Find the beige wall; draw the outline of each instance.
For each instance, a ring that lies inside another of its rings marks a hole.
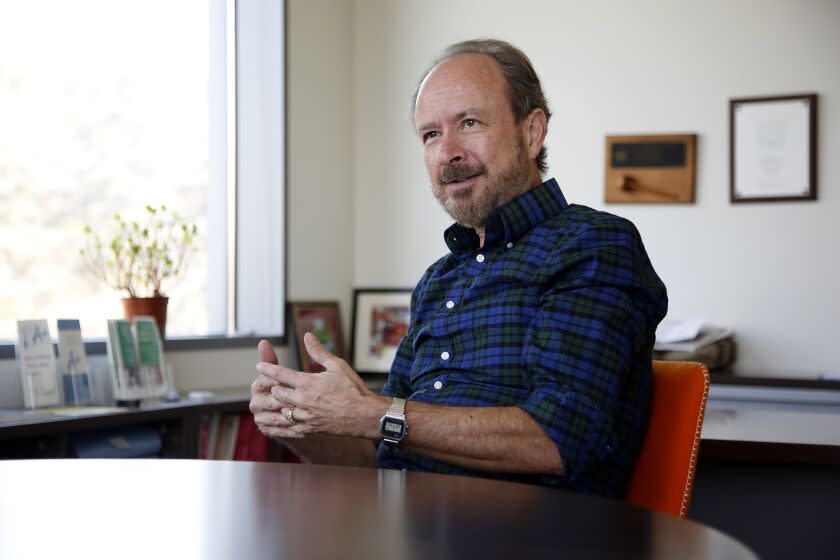
[[[840,157],[840,74],[838,70],[840,2],[827,0],[635,1],[421,1],[359,0],[353,15],[354,109],[355,256],[353,278],[358,285],[412,285],[428,264],[446,251],[441,234],[449,221],[431,196],[422,165],[419,141],[412,134],[407,117],[409,97],[424,66],[445,44],[469,38],[491,36],[511,40],[529,54],[540,74],[554,114],[548,136],[550,174],[556,177],[571,201],[611,211],[631,219],[641,230],[654,265],[669,288],[672,318],[696,317],[737,329],[741,368],[775,375],[840,372],[837,320],[840,316],[840,251]],[[814,91],[819,94],[819,202],[730,205],[728,190],[728,99],[735,97]],[[683,206],[603,205],[603,135],[685,131],[699,133],[697,204]]]

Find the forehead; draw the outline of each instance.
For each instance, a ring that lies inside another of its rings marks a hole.
[[[492,111],[509,109],[507,86],[503,73],[497,62],[487,55],[475,54],[461,54],[445,60],[433,68],[422,82],[419,89],[415,109],[415,124],[419,126],[428,119],[445,119],[470,108]]]

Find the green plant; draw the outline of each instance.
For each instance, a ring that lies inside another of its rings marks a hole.
[[[87,224],[84,229],[86,237],[86,247],[80,250],[88,268],[95,276],[114,289],[123,290],[131,297],[162,297],[161,286],[164,281],[174,281],[182,275],[194,248],[197,226],[186,221],[176,212],[168,209],[163,205],[158,208],[146,205],[145,221],[126,221],[119,214],[115,214],[110,239],[104,240]]]

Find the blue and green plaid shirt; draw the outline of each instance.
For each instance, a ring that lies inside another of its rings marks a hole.
[[[380,444],[377,463],[382,467],[505,478],[615,497],[622,495],[647,425],[651,395],[651,365],[655,328],[667,312],[667,291],[652,267],[637,229],[626,219],[578,205],[569,205],[553,178],[497,209],[487,220],[484,248],[474,230],[455,224],[444,232],[450,253],[429,267],[412,294],[409,334],[400,343],[383,395],[408,398],[409,435],[411,400],[450,406],[519,406],[537,422],[558,448],[566,469],[565,476],[493,474],[450,465],[402,449],[390,450]]]

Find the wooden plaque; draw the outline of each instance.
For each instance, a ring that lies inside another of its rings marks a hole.
[[[696,134],[658,135],[607,136],[605,147],[605,203],[694,203],[696,147]]]

